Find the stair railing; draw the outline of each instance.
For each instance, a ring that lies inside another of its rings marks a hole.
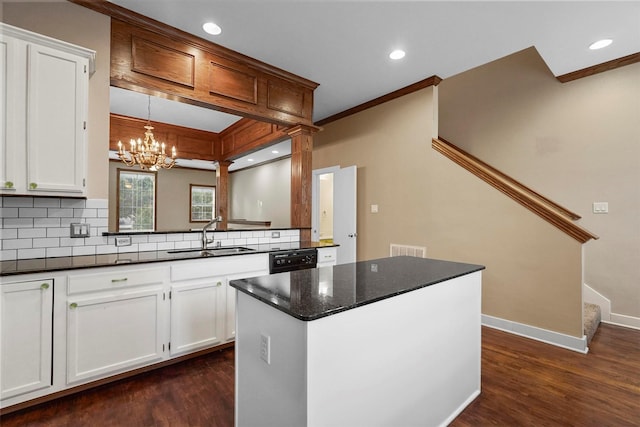
[[[432,139],[432,147],[445,156],[476,176],[536,214],[583,244],[592,239],[598,239],[598,237],[587,230],[574,223],[580,216],[547,198],[470,154],[440,137]]]

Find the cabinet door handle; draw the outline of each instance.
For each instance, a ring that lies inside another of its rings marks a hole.
[[[220,281],[219,280],[216,284],[216,287],[218,287],[222,286],[222,282]]]
[[[42,283],[40,287],[43,290],[47,290],[49,288],[49,284],[47,283]]]
[[[6,181],[4,186],[6,186],[4,187],[10,189],[14,187],[14,183],[11,181]]]
[[[68,306],[72,309],[78,308],[77,307],[77,303],[72,303]]]
[[[111,282],[114,283],[125,282],[129,279],[125,277],[126,278],[116,279],[112,279]]]
[[[38,184],[37,183],[33,183],[33,182],[29,184],[29,188],[33,190],[37,188],[38,186]]]

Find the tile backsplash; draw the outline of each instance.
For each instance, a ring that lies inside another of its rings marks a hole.
[[[0,260],[7,260],[130,252],[197,248],[201,245],[200,234],[196,232],[185,232],[132,235],[132,244],[128,246],[115,246],[115,236],[102,236],[108,229],[108,199],[83,199],[31,197],[0,197],[0,218],[3,226],[0,232]],[[299,229],[287,229],[279,231],[279,237],[272,237],[272,230],[218,231],[210,232],[209,236],[220,242],[223,246],[238,245],[265,244],[276,242],[299,242]],[[72,238],[70,231],[72,223],[89,224],[89,237]]]

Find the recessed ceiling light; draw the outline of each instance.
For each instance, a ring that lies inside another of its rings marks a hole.
[[[589,47],[589,49],[594,50],[600,49],[608,46],[612,43],[612,39],[603,39],[592,43]]]
[[[277,150],[272,150],[271,153],[273,154],[277,154],[280,152]]]
[[[209,34],[213,35],[217,35],[221,34],[222,30],[221,27],[216,24],[212,22],[208,22],[204,24],[203,25],[203,30]]]
[[[247,159],[248,162],[252,162],[255,160],[252,158]]]
[[[389,58],[393,59],[394,60],[402,59],[405,55],[406,54],[405,51],[398,49],[396,49],[389,54]]]

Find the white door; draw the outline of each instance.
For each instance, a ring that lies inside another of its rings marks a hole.
[[[312,241],[320,241],[319,229],[320,221],[320,176],[329,173],[333,174],[333,231],[332,236],[334,243],[338,244],[337,253],[337,264],[351,263],[356,261],[357,213],[357,166],[350,166],[345,168],[333,167],[313,171],[312,190]]]
[[[52,342],[53,280],[52,279],[10,284],[0,286],[0,366],[0,386],[2,399],[37,390],[51,386]]]
[[[222,278],[211,278],[198,281],[194,283],[178,284],[171,287],[171,336],[170,355],[174,356],[213,346],[221,342],[223,330],[222,323],[224,319],[221,315],[224,309],[224,296],[226,280]]]
[[[70,298],[67,317],[68,326],[67,335],[67,383],[97,379],[152,363],[163,359],[163,306],[164,294],[161,286],[124,293],[102,293],[85,299],[79,298]]]

